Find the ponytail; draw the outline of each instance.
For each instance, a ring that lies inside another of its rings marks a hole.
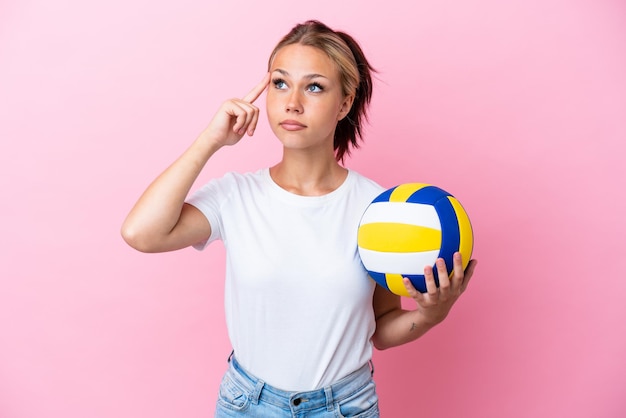
[[[375,71],[369,63],[358,43],[349,35],[340,31],[338,34],[349,47],[355,59],[359,77],[359,81],[355,93],[353,104],[347,116],[338,122],[335,133],[334,142],[335,155],[338,161],[343,161],[345,156],[350,154],[351,148],[359,148],[359,140],[363,141],[362,130],[363,122],[368,120],[368,110],[372,94],[372,84],[371,73]]]

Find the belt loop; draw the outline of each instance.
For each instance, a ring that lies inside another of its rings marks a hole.
[[[250,396],[251,400],[255,405],[258,404],[261,393],[262,390],[265,384],[263,380],[258,379],[255,385],[254,391],[253,391]]]
[[[368,363],[369,363],[370,368],[371,372],[371,375],[373,378],[374,374],[374,364],[372,360],[370,359]]]
[[[333,397],[332,390],[332,386],[325,386],[324,391],[326,399],[326,403],[327,411],[333,411],[334,407]]]

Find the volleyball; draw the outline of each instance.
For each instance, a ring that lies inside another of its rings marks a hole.
[[[379,284],[397,295],[409,296],[402,280],[403,276],[409,278],[416,289],[420,292],[426,292],[424,270],[425,266],[433,266],[436,285],[440,285],[435,263],[438,258],[444,258],[449,274],[452,274],[453,254],[459,250],[463,260],[463,269],[467,268],[473,249],[473,232],[468,215],[458,200],[448,192],[432,185],[420,183],[405,183],[387,190],[373,200],[363,214],[358,227],[358,251],[362,261],[370,276]]]

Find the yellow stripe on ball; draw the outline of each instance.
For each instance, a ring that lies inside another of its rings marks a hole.
[[[365,249],[383,252],[401,252],[399,253],[430,251],[437,250],[441,247],[442,235],[440,230],[430,228],[417,225],[402,224],[396,223],[379,222],[366,224],[360,227],[358,238],[358,246]]]
[[[399,274],[390,274],[385,274],[386,282],[388,287],[391,292],[401,296],[409,296],[408,292],[406,289],[402,280],[403,276]]]
[[[459,252],[461,253],[463,261],[463,269],[465,269],[469,263],[473,248],[473,232],[469,218],[463,207],[457,199],[450,196],[449,200],[455,210],[459,226],[460,235]]]
[[[408,184],[403,184],[396,187],[391,194],[389,198],[389,202],[406,202],[409,197],[418,190],[419,190],[430,185],[426,184],[420,183],[406,183]]]

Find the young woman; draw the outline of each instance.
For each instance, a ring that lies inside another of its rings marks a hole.
[[[341,416],[378,417],[378,401],[370,367],[373,346],[384,349],[413,341],[443,320],[468,284],[476,263],[472,260],[464,273],[459,253],[455,255],[451,280],[442,259],[437,261],[441,286],[436,286],[431,268],[425,269],[428,293],[418,293],[407,279],[404,285],[417,304],[415,311],[402,310],[399,296],[390,293],[370,280],[358,256],[356,238],[359,219],[367,206],[384,188],[340,164],[352,147],[356,147],[372,92],[371,67],[353,37],[331,29],[316,20],[295,26],[278,44],[269,58],[269,71],[245,98],[224,101],[208,126],[190,147],[146,189],[127,217],[122,228],[123,237],[132,247],[145,252],[163,252],[191,246],[201,249],[213,240],[223,240],[227,253],[225,307],[228,330],[234,353],[221,385],[216,416],[310,417]],[[213,154],[225,146],[236,144],[245,134],[253,136],[260,113],[253,103],[266,89],[267,116],[274,135],[283,144],[283,157],[276,165],[247,174],[229,173],[188,196],[193,183]]]

